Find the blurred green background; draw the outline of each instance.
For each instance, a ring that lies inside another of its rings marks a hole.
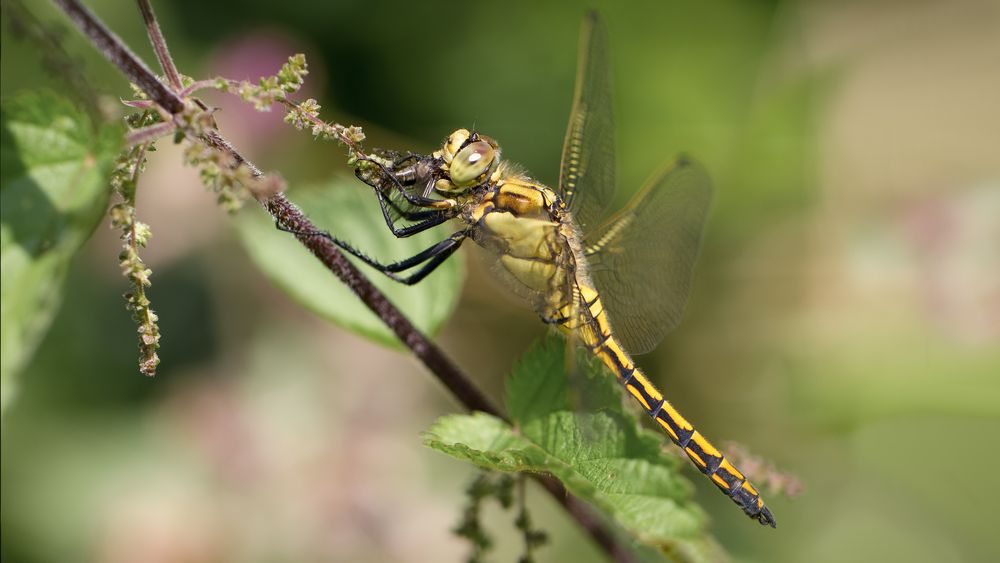
[[[769,497],[780,527],[774,532],[750,523],[705,481],[696,478],[699,500],[713,518],[713,533],[738,561],[991,561],[1000,548],[995,530],[1000,493],[990,473],[1000,462],[1000,51],[1000,5],[990,0],[848,2],[598,2],[608,24],[614,64],[622,202],[661,162],[681,150],[705,162],[716,181],[715,199],[686,321],[654,354],[640,358],[673,402],[711,438],[736,441],[800,479],[805,490],[795,498]],[[417,433],[459,407],[414,360],[331,325],[297,306],[254,267],[228,218],[164,141],[139,186],[139,213],[155,233],[145,257],[154,274],[150,297],[161,318],[163,363],[156,380],[137,374],[133,325],[123,307],[115,234],[102,226],[75,261],[60,314],[21,380],[17,399],[4,414],[2,444],[2,560],[7,561],[456,561],[468,547],[451,535],[470,469],[422,446]],[[182,73],[252,79],[274,72],[289,54],[304,51],[311,66],[305,94],[320,99],[326,119],[363,126],[372,146],[429,151],[455,127],[474,127],[500,140],[508,157],[545,182],[554,182],[572,91],[582,3],[533,3],[201,2],[178,0],[155,5]],[[495,398],[512,362],[545,329],[528,309],[501,298],[476,260],[469,260],[463,293],[437,340]],[[219,95],[219,125],[261,168],[280,171],[293,187],[319,183],[346,169],[342,149],[282,126],[279,113],[258,115]],[[546,496],[533,494],[534,519],[554,536],[541,561],[600,561],[601,554]],[[37,70],[36,48],[14,40],[5,24],[2,41],[2,93],[61,83]],[[67,29],[67,43],[105,94],[128,96],[127,84],[45,3],[31,9]],[[137,11],[129,2],[88,3],[147,61],[154,62]],[[489,514],[501,543],[495,560],[510,561],[520,552],[505,515]]]

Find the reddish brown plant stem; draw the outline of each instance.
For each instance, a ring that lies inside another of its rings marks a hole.
[[[144,21],[148,36],[170,86],[175,92],[179,92],[183,87],[179,73],[171,57],[165,40],[149,0],[138,0],[138,5]]]
[[[167,111],[173,114],[179,113],[184,107],[183,101],[156,78],[155,74],[109,29],[87,8],[76,0],[53,0],[56,5],[62,9],[84,35],[90,39],[94,47],[100,52],[130,80]]]

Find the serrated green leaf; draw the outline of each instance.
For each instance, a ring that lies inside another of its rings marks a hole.
[[[2,396],[0,406],[6,408],[16,393],[16,375],[31,356],[61,302],[63,282],[72,257],[98,225],[106,207],[109,195],[108,178],[121,137],[118,128],[108,127],[97,130],[86,115],[67,100],[49,92],[25,92],[2,102],[0,132],[0,262],[3,272],[0,293],[0,324]]]
[[[524,422],[556,412],[568,410],[570,406],[567,385],[568,378],[564,376],[566,361],[558,352],[564,349],[561,345],[556,346],[551,339],[547,339],[528,350],[517,362],[510,377],[506,381],[507,410],[512,419]]]
[[[395,335],[342,283],[288,233],[278,231],[269,217],[261,213],[246,212],[238,222],[241,239],[251,258],[271,280],[296,301],[313,312],[347,329],[380,343],[395,347],[400,345]],[[390,262],[411,256],[445,238],[451,232],[446,225],[405,239],[395,239],[385,224],[375,196],[368,187],[352,177],[339,177],[325,185],[294,190],[290,195],[318,228],[324,229],[345,240],[375,259]],[[454,308],[459,296],[464,270],[461,256],[456,253],[425,279],[415,286],[404,286],[352,258],[375,285],[424,333],[433,334],[438,331]]]
[[[706,531],[706,519],[702,510],[691,502],[692,485],[679,474],[680,459],[665,452],[662,435],[639,427],[635,418],[623,410],[620,397],[612,400],[615,382],[598,363],[581,359],[574,364],[575,376],[570,384],[559,366],[565,365],[565,352],[561,339],[553,337],[533,347],[517,364],[507,386],[507,401],[517,427],[484,413],[442,417],[423,435],[427,446],[484,468],[508,472],[520,471],[550,474],[559,479],[570,492],[600,508],[614,521],[644,543],[679,561],[717,561],[726,557]],[[599,398],[595,401],[583,401],[583,409],[569,409],[574,391],[584,397]]]
[[[593,410],[621,408],[620,390],[612,385],[597,360],[578,347],[574,347],[576,356],[567,356],[565,343],[560,338],[548,338],[530,349],[519,359],[506,383],[507,408],[512,419],[521,423],[555,412],[571,408]]]

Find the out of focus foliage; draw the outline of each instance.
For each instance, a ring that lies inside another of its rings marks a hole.
[[[0,255],[2,259],[2,278],[0,326],[2,395],[0,408],[5,408],[15,398],[18,385],[16,378],[44,335],[61,302],[64,282],[71,260],[96,227],[105,210],[109,192],[107,185],[121,129],[96,124],[71,102],[50,92],[24,91],[4,102],[0,108],[0,141],[0,206]]]

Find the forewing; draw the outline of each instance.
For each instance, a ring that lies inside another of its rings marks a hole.
[[[629,352],[636,354],[649,352],[680,322],[690,290],[694,267],[711,198],[711,184],[706,172],[700,165],[682,158],[654,175],[621,212],[612,217],[585,240],[591,276],[604,302],[612,329]]]
[[[595,12],[590,12],[585,19],[581,33],[574,100],[564,143],[559,182],[561,193],[584,233],[600,223],[615,193],[615,163],[614,120],[612,104],[607,35],[604,24]]]

